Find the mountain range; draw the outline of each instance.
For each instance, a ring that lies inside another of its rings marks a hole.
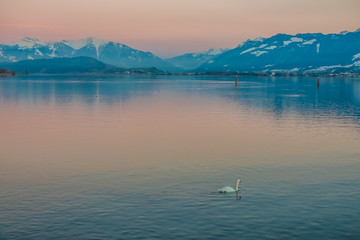
[[[320,33],[312,34],[300,34],[294,35],[278,34],[269,38],[259,38],[252,40],[245,41],[237,47],[225,52],[202,64],[197,70],[201,72],[213,71],[244,72],[292,72],[296,73],[327,72],[360,72],[360,29],[354,32],[342,32],[338,34],[329,34],[325,35]]]
[[[200,73],[217,72],[237,72],[242,73],[263,72],[318,73],[360,72],[360,29],[353,32],[342,32],[337,34],[303,33],[294,35],[278,34],[268,38],[257,38],[253,40],[248,40],[231,49],[211,49],[205,52],[189,53],[167,59],[163,59],[151,53],[135,49],[120,43],[92,38],[87,38],[75,41],[71,40],[65,40],[57,42],[48,42],[26,37],[19,42],[0,44],[0,67],[4,67],[5,62],[16,62],[25,60],[82,57],[80,56],[90,57],[107,64],[120,68],[148,68],[155,67],[161,70],[173,72],[196,72]]]
[[[19,42],[4,44],[0,44],[0,62],[14,62],[24,60],[40,59],[61,58],[77,57],[84,56],[94,58],[104,63],[113,65],[122,68],[143,68],[156,67],[167,70],[178,70],[170,63],[151,53],[138,50],[129,47],[123,44],[109,41],[105,41],[94,38],[86,38],[78,41],[66,40],[58,42],[46,42],[33,38],[25,37]]]

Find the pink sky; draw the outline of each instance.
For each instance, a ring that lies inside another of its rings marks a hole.
[[[202,51],[211,48],[219,48],[234,47],[245,40],[254,38],[259,36],[266,37],[279,33],[295,34],[301,32],[311,32],[334,33],[344,30],[353,31],[360,27],[360,0],[354,0],[60,0],[0,0],[0,42],[18,41],[26,36],[47,40],[80,39],[90,36],[123,43],[131,47],[152,52],[163,57],[168,57],[187,52]]]

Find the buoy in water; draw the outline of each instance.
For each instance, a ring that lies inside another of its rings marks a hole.
[[[319,88],[319,76],[317,79],[317,88]]]

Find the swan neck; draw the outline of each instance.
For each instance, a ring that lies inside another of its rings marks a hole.
[[[236,189],[234,190],[238,191],[239,188],[237,187],[239,187],[240,179],[237,180]]]

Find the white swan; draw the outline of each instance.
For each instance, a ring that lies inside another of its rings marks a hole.
[[[240,179],[238,179],[236,184],[236,188],[234,190],[232,187],[228,186],[226,186],[220,189],[218,189],[220,193],[236,192],[240,189],[239,188]]]

